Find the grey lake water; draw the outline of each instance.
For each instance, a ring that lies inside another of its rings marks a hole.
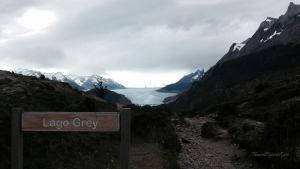
[[[167,93],[157,92],[156,90],[160,88],[128,88],[126,89],[122,89],[112,90],[120,94],[122,94],[132,101],[132,103],[139,105],[158,105],[163,103],[164,98],[176,95],[176,93]]]

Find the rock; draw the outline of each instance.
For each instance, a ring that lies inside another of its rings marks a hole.
[[[185,123],[190,126],[194,125],[193,124],[193,123],[192,119],[188,118],[184,118],[184,123]]]
[[[243,127],[244,131],[246,131],[258,129],[263,129],[264,127],[264,123],[257,121],[248,119],[244,119],[246,120],[243,120]]]
[[[7,95],[11,95],[15,93],[21,93],[25,91],[23,88],[19,87],[6,87],[2,89],[2,92]]]
[[[248,102],[244,102],[238,105],[237,106],[238,109],[242,109],[246,107],[249,103]]]
[[[186,144],[190,144],[190,141],[184,138],[181,138],[182,143]]]
[[[225,131],[215,122],[206,122],[202,127],[201,134],[203,137],[210,138],[216,138],[221,135],[225,134]]]

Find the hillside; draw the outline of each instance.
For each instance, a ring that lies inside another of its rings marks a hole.
[[[0,96],[1,100],[0,105],[0,142],[1,151],[0,160],[1,158],[0,168],[9,168],[10,159],[10,112],[13,107],[22,107],[26,111],[111,111],[116,111],[116,106],[112,104],[107,103],[103,100],[97,99],[97,100],[82,93],[74,90],[67,84],[33,77],[19,75],[8,72],[0,71]],[[104,163],[108,164],[112,157],[113,156],[105,157],[105,155],[91,150],[96,149],[112,154],[117,153],[115,143],[117,140],[112,139],[112,143],[106,143],[102,136],[91,133],[82,134],[76,133],[63,134],[61,133],[26,133],[24,137],[24,162],[25,168],[54,168],[58,166],[65,167],[75,167],[79,165],[93,167],[94,165],[99,166],[100,163]],[[92,147],[88,146],[92,143],[98,142],[100,141],[107,145],[112,144],[112,146],[106,147],[96,144]],[[84,154],[88,154],[93,153],[94,155],[83,163],[79,162],[84,158]],[[94,160],[100,162],[89,165],[88,163]],[[55,158],[57,162],[48,163]],[[59,154],[56,147],[60,147]],[[81,145],[79,147],[73,145]],[[49,165],[42,165],[47,163]]]
[[[195,110],[201,110],[206,107],[212,104],[216,104],[226,100],[231,99],[230,91],[228,89],[237,85],[243,85],[251,81],[253,81],[260,76],[282,71],[283,73],[288,70],[297,69],[300,65],[299,49],[300,45],[288,45],[284,46],[275,46],[257,53],[250,54],[237,59],[225,62],[221,65],[217,65],[208,71],[207,75],[203,77],[202,81],[195,82],[189,90],[181,94],[178,99],[174,102],[169,105],[178,111],[183,111],[187,112]],[[297,72],[293,75],[296,76]]]
[[[97,97],[72,89],[72,87],[65,83],[16,74],[4,71],[0,71],[0,148],[1,152],[0,157],[0,169],[10,168],[10,127],[11,109],[17,107],[24,108],[24,111],[68,111],[89,112],[102,111],[106,112],[113,111],[117,111],[117,106]],[[24,135],[24,169],[38,169],[42,168],[46,169],[61,168],[84,169],[109,168],[112,169],[119,168],[119,137],[118,133],[82,133],[74,132],[70,133],[54,132],[41,133],[35,132],[26,132]],[[141,107],[136,107],[132,105],[132,124],[133,128],[132,135],[132,148],[134,151],[132,158],[132,168],[149,169],[143,160],[153,160],[144,154],[146,153],[153,154],[157,161],[152,164],[152,166],[161,166],[165,168],[176,168],[176,157],[175,152],[177,148],[177,141],[174,129],[172,127],[169,117],[164,108],[156,108],[155,110]]]

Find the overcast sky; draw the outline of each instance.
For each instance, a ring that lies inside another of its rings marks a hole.
[[[243,41],[252,35],[264,19],[269,16],[276,17],[286,12],[289,1],[281,0],[253,0],[249,1],[241,0],[0,0],[0,69],[10,70],[20,68],[36,69],[46,71],[61,71],[65,73],[86,74],[101,74],[105,71],[116,80],[130,87],[161,86],[178,80],[182,75],[200,68],[208,69],[216,63],[228,50],[232,43]],[[296,4],[300,0],[294,0]]]

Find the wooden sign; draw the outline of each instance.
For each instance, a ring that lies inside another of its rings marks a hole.
[[[131,133],[130,129],[131,123],[131,110],[128,108],[123,108],[120,113],[116,112],[23,112],[23,108],[15,108],[12,110],[11,127],[11,169],[23,169],[23,131],[72,131],[105,132],[111,132],[115,131],[120,133],[121,138],[120,155],[120,169],[129,169],[130,141],[130,137]]]
[[[64,131],[68,132],[73,131],[79,131],[100,132],[112,132],[120,130],[120,122],[119,113],[115,112],[23,112],[22,115],[22,131]]]

